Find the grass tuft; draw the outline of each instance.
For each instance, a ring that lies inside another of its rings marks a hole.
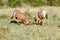
[[[29,10],[28,8],[25,12],[25,14],[30,20],[32,17],[29,12],[28,10]]]
[[[4,19],[10,17],[8,15],[4,14],[0,16],[0,18]]]

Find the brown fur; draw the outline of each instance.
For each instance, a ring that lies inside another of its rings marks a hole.
[[[28,18],[27,19],[26,15],[17,10],[14,10],[13,14],[11,18],[12,20],[14,18],[21,22],[22,20],[23,23],[28,25],[30,22]]]
[[[41,12],[38,12],[34,19],[34,24],[39,24],[39,20],[41,23],[41,20],[45,19],[49,19],[48,18],[47,12],[44,18],[41,14],[43,10],[39,11]]]

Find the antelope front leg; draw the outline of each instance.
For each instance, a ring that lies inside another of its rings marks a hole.
[[[34,23],[39,24],[39,20],[35,20],[37,21]]]

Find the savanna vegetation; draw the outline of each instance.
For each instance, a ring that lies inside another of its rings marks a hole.
[[[60,40],[60,0],[0,0],[0,40]],[[16,10],[16,9],[22,12],[22,13],[25,13],[28,18],[30,19],[31,22],[31,25],[24,25],[24,24],[20,24],[21,25],[17,24],[16,19],[14,19],[11,21],[11,16],[12,16],[14,10]],[[35,25],[35,24],[33,24],[34,18],[37,13],[40,10],[40,8],[44,8],[47,12],[48,13],[48,20],[47,19],[44,26],[42,26],[39,24],[39,25]],[[11,21],[11,22],[10,21]]]
[[[0,0],[0,6],[4,6],[13,7],[20,7],[24,5],[22,4],[26,4],[34,7],[41,6],[60,6],[60,0]]]
[[[48,7],[47,5],[47,8],[45,7],[48,13],[48,19],[45,24],[45,26],[41,26],[40,24],[38,25],[32,24],[34,20],[34,18],[36,14],[40,8],[41,7],[37,8],[32,8],[30,7],[27,11],[23,9],[26,9],[24,8],[16,8],[4,9],[0,9],[0,40],[60,40],[60,7]],[[12,15],[14,9],[15,11],[15,9],[19,10],[24,13],[28,16],[31,22],[31,25],[27,25],[21,24],[19,26],[14,18],[12,21],[14,20],[15,21],[10,23],[10,18]],[[48,25],[48,23],[49,23],[49,24]]]

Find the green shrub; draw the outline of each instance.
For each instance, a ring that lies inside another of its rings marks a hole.
[[[5,4],[1,1],[3,0],[0,0],[0,6],[3,6]]]
[[[19,0],[8,0],[8,6],[14,7],[21,6],[21,1]]]
[[[27,4],[32,6],[35,7],[46,5],[47,6],[60,6],[60,0],[0,0],[0,6],[4,6],[15,7],[20,7],[24,4]]]
[[[38,6],[42,6],[43,4],[42,0],[24,0],[24,3],[30,4],[30,5],[35,7]]]
[[[40,0],[36,1],[38,0],[36,0],[32,2],[31,5],[32,6],[36,7],[37,6],[42,6],[43,4],[44,3]]]

